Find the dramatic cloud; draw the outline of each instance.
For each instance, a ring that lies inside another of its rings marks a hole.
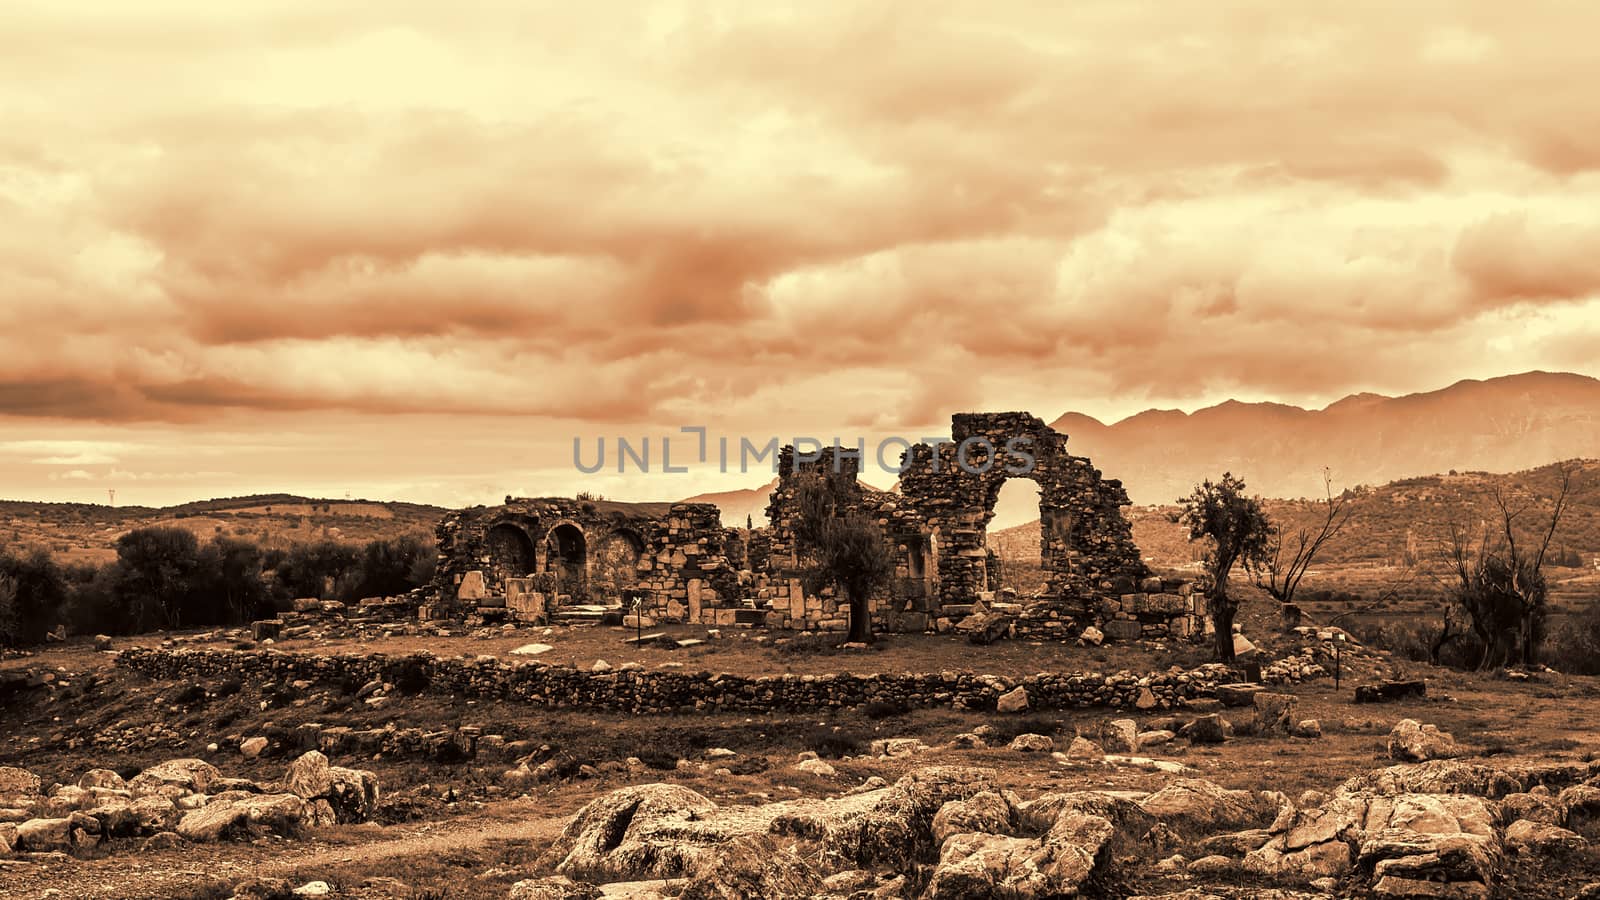
[[[1496,2],[1140,6],[1120,2],[783,6],[726,2],[621,4],[239,3],[152,0],[133,12],[72,3],[20,3],[0,36],[0,419],[32,434],[0,444],[0,463],[17,484],[180,483],[188,490],[272,489],[304,467],[332,466],[324,490],[362,474],[314,456],[319,445],[368,454],[366,486],[452,502],[507,490],[570,489],[570,436],[704,424],[765,435],[807,429],[932,430],[961,408],[1079,409],[1104,418],[1231,397],[1317,404],[1356,390],[1399,392],[1538,367],[1597,372],[1591,347],[1600,304],[1600,68],[1589,10],[1558,2],[1524,4],[1513,18]],[[179,451],[242,447],[247,464],[192,465]],[[445,455],[473,461],[432,479]]]

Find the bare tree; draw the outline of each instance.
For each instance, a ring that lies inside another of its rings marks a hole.
[[[1315,529],[1303,527],[1297,530],[1292,539],[1286,539],[1283,527],[1275,525],[1271,527],[1262,550],[1244,561],[1255,585],[1283,604],[1290,605],[1303,578],[1318,554],[1335,539],[1351,520],[1353,511],[1349,504],[1349,494],[1334,496],[1331,490],[1331,472],[1324,468],[1325,499],[1324,514]]]
[[[1447,589],[1466,615],[1470,626],[1485,648],[1478,667],[1484,669],[1519,661],[1527,666],[1537,663],[1538,651],[1544,637],[1548,590],[1542,567],[1566,506],[1571,489],[1571,468],[1565,468],[1548,525],[1531,545],[1519,544],[1516,523],[1532,507],[1532,501],[1516,505],[1507,491],[1497,485],[1491,497],[1497,521],[1484,523],[1482,537],[1473,542],[1465,527],[1451,522],[1443,547],[1451,578]]]

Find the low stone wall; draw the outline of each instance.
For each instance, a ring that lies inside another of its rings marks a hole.
[[[507,662],[493,658],[439,658],[429,655],[316,655],[257,650],[131,648],[120,653],[117,665],[161,679],[228,677],[245,680],[380,681],[404,683],[402,676],[420,669],[432,691],[478,698],[511,700],[545,707],[644,713],[700,711],[819,711],[882,702],[913,708],[994,709],[998,697],[1020,685],[1027,690],[1030,709],[1053,710],[1081,708],[1172,709],[1187,699],[1215,696],[1216,684],[1237,680],[1226,666],[1211,664],[1189,671],[1152,674],[1044,673],[1014,679],[976,673],[776,675],[753,677],[674,670],[621,669],[601,674],[534,662]]]

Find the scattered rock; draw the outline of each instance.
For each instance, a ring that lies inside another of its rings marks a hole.
[[[918,738],[890,738],[873,740],[869,745],[869,753],[874,756],[893,757],[909,756],[925,752],[929,750],[928,746]]]
[[[1217,744],[1225,742],[1231,730],[1231,725],[1218,714],[1210,713],[1199,717],[1180,729],[1179,734],[1196,744]]]
[[[1299,699],[1295,695],[1262,691],[1255,694],[1253,700],[1255,711],[1255,734],[1259,736],[1284,735],[1290,734],[1294,722],[1293,713]]]
[[[1106,753],[1127,753],[1136,752],[1138,748],[1138,724],[1130,719],[1110,720],[1102,725],[1099,743]]]
[[[1505,828],[1504,839],[1508,848],[1518,853],[1557,854],[1583,848],[1589,843],[1578,834],[1555,825],[1519,819]]]
[[[1168,730],[1157,730],[1138,734],[1137,749],[1144,750],[1152,747],[1163,746],[1172,741],[1175,736],[1173,732]]]
[[[217,769],[212,765],[201,760],[189,758],[168,761],[146,769],[128,783],[127,787],[135,798],[155,794],[171,795],[175,793],[179,795],[206,791],[211,784],[221,777]]]
[[[1078,736],[1071,742],[1065,754],[1069,759],[1086,760],[1098,760],[1103,758],[1105,754],[1101,747],[1088,739]]]
[[[312,810],[305,800],[293,794],[249,794],[238,792],[227,792],[211,799],[206,805],[183,816],[177,827],[177,833],[185,839],[199,843],[249,839],[264,832],[287,837],[297,836],[313,823]]]
[[[1024,711],[1029,708],[1029,698],[1025,687],[1019,686],[1001,695],[997,701],[997,711],[1003,713],[1015,713]]]
[[[318,751],[309,751],[291,763],[282,782],[287,791],[307,801],[326,801],[339,824],[367,822],[379,800],[379,780],[372,772],[331,766],[326,756]]]
[[[1383,703],[1408,698],[1422,698],[1426,696],[1426,684],[1420,680],[1412,681],[1388,681],[1375,684],[1362,685],[1355,688],[1354,697],[1355,703]]]
[[[534,643],[518,647],[510,651],[510,654],[524,656],[536,656],[550,651],[554,649],[551,645],[540,643]]]
[[[558,875],[521,881],[512,885],[508,900],[598,900],[602,895],[601,890],[592,884],[576,882],[565,876]]]
[[[1322,729],[1317,719],[1307,719],[1297,722],[1291,731],[1292,736],[1302,738],[1313,739],[1322,737]]]
[[[247,759],[256,759],[269,747],[270,741],[261,735],[247,739],[240,743],[240,753]]]
[[[1092,646],[1097,647],[1101,645],[1105,639],[1104,633],[1098,628],[1092,625],[1084,629],[1079,638],[1080,644],[1084,646]]]
[[[793,768],[798,771],[821,777],[834,777],[838,774],[836,770],[831,764],[819,759],[810,759],[798,762]]]
[[[1028,733],[1018,735],[1008,746],[1009,750],[1024,752],[1048,752],[1054,749],[1054,742],[1049,736]]]
[[[1430,724],[1425,725],[1411,719],[1404,719],[1396,724],[1389,737],[1388,751],[1392,760],[1418,762],[1453,758],[1460,754],[1452,735]]]

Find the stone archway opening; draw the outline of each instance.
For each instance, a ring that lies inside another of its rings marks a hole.
[[[1023,598],[1046,593],[1052,575],[1049,560],[1050,538],[1054,527],[1051,512],[1045,508],[1040,486],[1028,478],[1011,478],[996,483],[989,508],[992,515],[986,527],[985,545],[999,557],[998,571],[989,570],[988,589],[1012,588]]]
[[[536,568],[536,556],[534,544],[522,527],[509,523],[501,523],[490,528],[485,535],[486,550],[489,558],[488,574],[492,582],[502,583],[509,578],[521,578],[533,574]]]
[[[621,602],[625,591],[638,582],[638,564],[644,552],[645,545],[641,536],[625,528],[608,533],[595,542],[589,580],[591,596],[613,605]]]
[[[553,528],[546,540],[547,570],[556,576],[556,593],[570,595],[574,602],[584,602],[588,597],[587,564],[587,544],[583,532],[576,526],[570,523],[563,523]]]

